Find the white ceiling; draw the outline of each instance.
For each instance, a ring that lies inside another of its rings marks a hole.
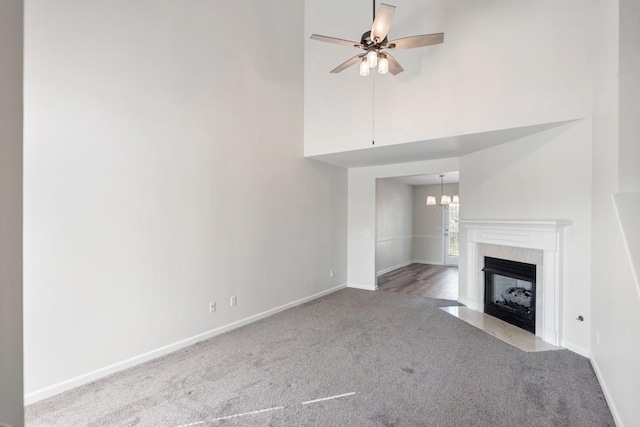
[[[440,184],[440,179],[439,174],[431,174],[427,175],[418,175],[401,177],[387,178],[392,180],[397,181],[414,186]],[[443,179],[444,184],[452,184],[459,183],[459,171],[453,172],[442,172],[445,176]]]
[[[509,142],[565,124],[571,120],[492,131],[414,142],[375,147],[307,157],[342,167],[360,167],[411,162],[434,159],[453,158],[463,156],[478,151]]]

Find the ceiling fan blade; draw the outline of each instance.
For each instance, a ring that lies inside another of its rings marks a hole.
[[[389,71],[392,75],[396,75],[404,71],[403,67],[399,64],[399,63],[393,56],[386,52],[384,52],[384,54],[387,58],[389,62]]]
[[[355,64],[360,62],[362,58],[366,56],[366,54],[361,54],[353,57],[349,59],[331,71],[331,73],[339,73],[344,70]]]
[[[403,38],[391,41],[384,47],[390,49],[394,49],[398,50],[403,49],[408,49],[422,47],[437,44],[443,43],[444,39],[444,33],[434,33],[436,34],[421,35]]]
[[[371,34],[371,39],[375,42],[382,42],[385,38],[390,28],[393,16],[395,11],[395,7],[387,4],[381,3],[376,14],[372,27]]]
[[[360,43],[353,41],[326,36],[321,35],[313,34],[310,38],[314,40],[326,42],[336,44],[342,45],[350,47],[354,47],[361,48],[362,46]]]

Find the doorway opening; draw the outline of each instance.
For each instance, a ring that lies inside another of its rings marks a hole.
[[[454,171],[434,174],[376,179],[376,267],[377,289],[420,295],[428,297],[457,300],[458,285],[459,227],[460,197],[458,197],[459,183],[459,173]],[[448,195],[448,203],[441,203],[443,195]],[[437,199],[435,205],[432,199]]]

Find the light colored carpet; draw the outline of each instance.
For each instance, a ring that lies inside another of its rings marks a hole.
[[[438,309],[453,302],[391,293],[346,289],[188,348],[27,407],[27,426],[175,426],[258,425],[285,426],[311,425],[322,426],[508,426],[521,425],[544,426],[615,426],[589,360],[566,350],[537,353],[525,353]],[[316,402],[302,403],[338,395],[346,396]]]

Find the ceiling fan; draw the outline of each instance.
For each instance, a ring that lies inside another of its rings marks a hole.
[[[387,36],[395,10],[395,6],[381,3],[376,14],[375,7],[375,0],[373,0],[373,22],[372,29],[363,34],[360,42],[313,34],[310,39],[362,49],[364,53],[352,57],[331,71],[331,73],[339,73],[360,61],[360,75],[365,76],[369,75],[371,69],[378,67],[378,73],[383,74],[390,73],[395,76],[404,70],[397,60],[385,50],[396,50],[416,48],[443,43],[444,39],[444,33],[438,33],[414,36],[388,41]]]

